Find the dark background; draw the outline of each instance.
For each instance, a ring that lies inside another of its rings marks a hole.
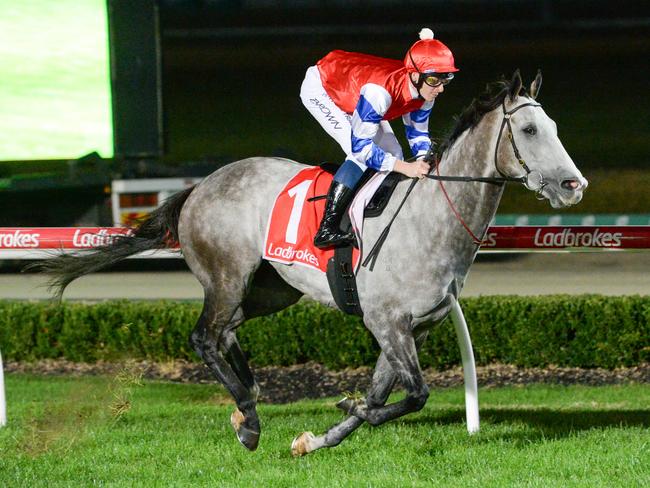
[[[116,113],[123,134],[131,135],[132,153],[107,160],[91,157],[66,164],[21,163],[15,167],[30,174],[13,175],[11,166],[3,163],[3,176],[9,176],[10,186],[0,190],[0,226],[111,224],[106,189],[112,179],[207,175],[222,165],[250,156],[285,156],[308,164],[343,161],[343,152],[303,107],[298,94],[306,69],[334,48],[402,59],[423,26],[432,28],[436,36],[453,50],[460,72],[437,101],[429,128],[434,139],[441,139],[453,125],[453,117],[491,82],[520,68],[527,84],[540,68],[545,78],[539,99],[547,113],[557,122],[561,141],[591,184],[580,205],[562,211],[577,213],[648,213],[650,100],[650,1],[518,0],[393,1],[245,0],[107,0],[107,5],[133,12],[133,22],[113,31],[122,45],[111,67],[121,66],[121,73],[113,73],[113,100],[123,100]],[[538,202],[522,189],[509,187],[500,206],[500,213],[552,213],[546,202]],[[152,156],[136,146],[146,139],[160,149]],[[142,113],[139,103],[148,99],[160,113]],[[150,12],[156,32],[148,38],[144,24]],[[392,126],[406,148],[399,119]],[[145,79],[132,81],[130,77],[138,70]]]
[[[161,1],[161,16],[164,106],[168,162],[201,159],[227,161],[253,155],[281,155],[312,163],[342,160],[342,151],[318,126],[301,104],[298,94],[305,70],[332,49],[342,49],[401,59],[423,25],[429,27],[453,50],[460,73],[436,103],[430,124],[433,137],[442,137],[453,123],[452,118],[480,92],[485,84],[520,68],[525,80],[530,83],[539,67],[545,74],[540,100],[548,113],[558,124],[561,138],[580,168],[643,168],[648,161],[650,50],[650,18],[648,2],[525,1],[371,2],[299,2],[303,7],[289,7],[293,2]],[[401,135],[400,121],[393,122],[397,135]]]

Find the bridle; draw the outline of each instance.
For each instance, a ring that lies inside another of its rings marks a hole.
[[[506,110],[505,99],[502,103],[503,119],[498,134],[495,148],[494,159],[494,165],[496,170],[502,177],[480,177],[458,176],[445,176],[426,174],[427,178],[441,181],[474,182],[489,183],[502,185],[509,182],[521,183],[529,189],[535,191],[538,197],[546,185],[540,172],[535,170],[530,170],[524,159],[522,158],[514,139],[514,135],[510,121],[512,115],[522,108],[530,106],[535,107],[541,107],[541,104],[534,102],[523,103],[508,111]],[[508,137],[518,162],[526,172],[526,175],[519,177],[512,177],[507,175],[500,170],[498,163],[498,152],[504,129],[507,125],[508,129]],[[535,174],[539,175],[540,182],[534,186],[530,181],[530,176]],[[427,155],[424,159],[433,160],[437,170],[438,162],[434,155]]]
[[[534,102],[529,102],[519,105],[508,111],[505,106],[505,97],[502,103],[503,119],[498,134],[495,148],[494,159],[494,164],[496,171],[502,176],[493,178],[487,177],[469,177],[461,176],[457,177],[443,176],[439,175],[439,162],[437,157],[434,157],[434,163],[436,175],[427,174],[425,177],[439,181],[441,189],[453,213],[471,237],[474,243],[479,246],[485,243],[484,239],[479,239],[467,225],[460,214],[456,209],[442,182],[448,181],[476,182],[497,184],[502,186],[508,182],[515,182],[520,183],[530,190],[535,191],[537,199],[543,199],[542,193],[547,184],[544,180],[543,175],[537,170],[531,171],[523,158],[522,158],[514,139],[514,134],[510,120],[513,114],[525,107],[541,107],[541,104]],[[503,133],[506,126],[508,127],[508,138],[511,144],[513,151],[518,162],[526,172],[526,175],[519,177],[514,177],[508,176],[500,170],[498,163],[498,151]],[[534,174],[537,180],[530,181]]]
[[[513,181],[513,180],[502,172],[498,165],[498,151],[502,134],[505,127],[508,126],[508,138],[511,144],[513,151],[518,162],[526,172],[525,176],[518,178],[514,178],[514,181],[518,181],[523,183],[528,189],[534,191],[538,199],[543,199],[542,192],[547,184],[544,180],[543,176],[538,170],[532,171],[521,156],[514,139],[514,134],[510,120],[513,114],[522,108],[530,106],[535,107],[541,107],[541,104],[534,102],[528,102],[517,106],[507,112],[505,105],[505,98],[502,104],[503,118],[497,139],[494,156],[494,164],[497,171],[507,181]],[[538,175],[538,182],[533,185],[530,180],[531,175]]]
[[[502,104],[503,118],[497,138],[494,156],[495,169],[502,177],[441,176],[439,172],[439,161],[437,155],[430,149],[424,159],[434,163],[436,174],[427,174],[425,177],[439,182],[442,191],[453,213],[471,237],[474,243],[479,246],[487,242],[483,239],[479,239],[464,221],[451,200],[444,186],[442,181],[473,182],[496,184],[502,186],[506,183],[511,182],[521,183],[530,190],[535,191],[537,199],[543,199],[542,193],[547,184],[544,180],[543,176],[538,170],[531,170],[521,155],[515,142],[510,120],[513,114],[525,107],[541,107],[541,104],[534,102],[527,102],[517,106],[510,110],[506,110],[504,97]],[[508,137],[518,162],[526,172],[525,176],[517,177],[508,176],[500,170],[498,163],[498,151],[503,132],[506,126],[508,127]],[[362,264],[365,268],[369,263],[372,270],[380,249],[387,236],[392,224],[415,185],[420,179],[414,179],[392,218],[377,240]],[[537,181],[531,181],[531,175],[537,175]],[[486,226],[484,233],[488,231]]]

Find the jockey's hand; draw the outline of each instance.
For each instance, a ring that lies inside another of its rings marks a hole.
[[[435,161],[436,150],[436,146],[435,142],[432,141],[429,149],[425,155],[423,157],[424,161],[431,163]]]
[[[429,173],[430,169],[430,164],[426,162],[422,159],[419,159],[414,162],[409,163],[398,159],[395,163],[394,170],[395,171],[404,175],[410,178],[423,178]]]

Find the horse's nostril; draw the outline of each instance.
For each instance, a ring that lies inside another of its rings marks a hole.
[[[561,182],[561,187],[567,190],[571,190],[572,191],[577,189],[581,186],[579,181],[574,179],[569,179]]]

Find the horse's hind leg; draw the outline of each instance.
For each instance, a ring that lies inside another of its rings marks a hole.
[[[221,349],[228,363],[242,383],[248,390],[254,402],[256,403],[259,395],[259,387],[249,366],[244,353],[237,339],[236,332],[237,327],[245,320],[241,308],[239,308],[236,314],[238,318],[233,320],[223,331],[221,343]],[[247,420],[247,414],[242,412],[239,407],[231,414],[231,424],[235,430],[240,441],[244,445],[250,448],[247,444],[246,439],[259,438],[260,429],[258,420],[256,430],[251,430],[250,425],[254,424],[251,419]],[[256,415],[255,411],[252,412]]]
[[[231,322],[223,331],[221,344],[225,358],[228,362],[237,376],[244,385],[251,393],[256,401],[259,392],[259,388],[250,369],[244,353],[238,341],[236,334],[236,328],[245,320],[241,308],[236,312],[236,316]]]
[[[251,450],[256,450],[259,441],[260,425],[256,410],[257,387],[243,355],[233,339],[234,329],[245,319],[238,304],[230,307],[225,306],[219,309],[215,295],[207,292],[202,313],[196,326],[191,335],[190,342],[197,353],[234,398],[238,408],[231,418],[239,440],[246,447]],[[224,356],[224,351],[235,367]]]
[[[231,269],[226,273],[208,273],[203,270],[218,268],[218,266],[196,266],[197,273],[206,290],[204,308],[190,341],[193,347],[235,399],[237,408],[231,417],[231,422],[241,443],[253,451],[258,445],[260,430],[259,420],[255,409],[259,390],[236,336],[236,329],[245,320],[282,309],[296,302],[302,294],[282,281],[272,267],[266,262],[262,262],[257,268],[251,265],[243,270]]]

